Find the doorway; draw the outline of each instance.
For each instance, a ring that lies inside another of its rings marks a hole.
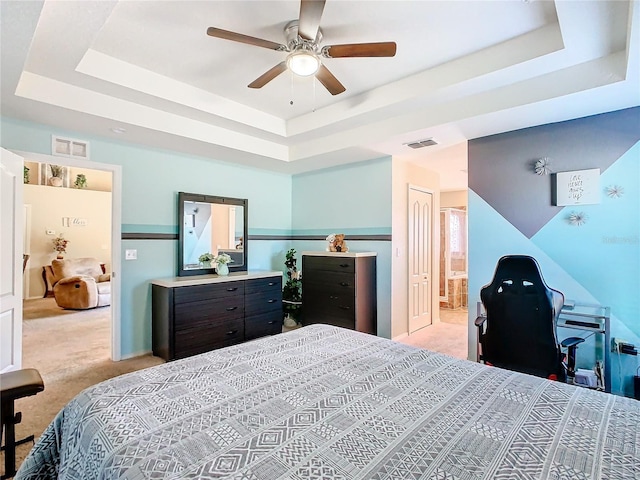
[[[439,316],[445,335],[450,335],[452,339],[458,339],[464,350],[468,351],[468,254],[467,213],[468,198],[467,191],[459,191],[440,192],[440,210],[439,295]]]
[[[24,158],[25,164],[57,165],[66,169],[68,175],[74,174],[73,179],[68,176],[64,180],[67,189],[72,188],[76,177],[74,172],[93,171],[98,172],[104,177],[109,177],[111,186],[110,199],[103,208],[110,210],[109,218],[110,227],[98,242],[101,249],[109,253],[109,262],[105,265],[107,273],[111,274],[111,304],[109,308],[108,316],[107,343],[105,350],[112,361],[117,361],[122,358],[120,336],[120,280],[119,275],[121,256],[121,182],[122,168],[117,165],[104,164],[83,159],[53,156],[19,151],[18,154]],[[51,222],[57,229],[71,230],[70,221],[75,218],[77,227],[82,228],[82,218],[76,218],[71,208],[66,212],[58,212],[53,218]],[[37,241],[41,242],[40,248],[41,252],[44,244],[51,242],[54,236],[45,236],[48,230],[40,225],[39,240],[32,235],[32,246]],[[34,271],[30,271],[31,277],[41,275],[40,271],[45,263],[49,264],[52,257],[47,258],[41,257]],[[38,166],[33,177],[44,188],[56,190],[43,184],[45,178],[42,170]],[[91,256],[101,256],[88,250],[79,250],[71,253],[74,257]],[[41,278],[37,288],[44,288],[45,282]],[[38,295],[32,290],[29,295],[33,298]],[[59,309],[64,314],[68,316],[70,311]],[[32,226],[34,219],[34,212],[32,208]],[[107,307],[101,307],[93,310],[99,310]],[[21,183],[22,191],[26,188]],[[33,251],[30,259],[34,258]],[[49,298],[55,303],[54,299]]]

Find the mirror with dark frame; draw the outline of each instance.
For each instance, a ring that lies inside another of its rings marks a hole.
[[[201,256],[208,253],[214,256],[225,253],[231,257],[232,262],[228,264],[230,271],[247,271],[247,263],[248,199],[240,199],[179,192],[178,197],[179,244],[178,265],[178,276],[184,276],[212,274],[216,273],[215,266],[201,260]]]

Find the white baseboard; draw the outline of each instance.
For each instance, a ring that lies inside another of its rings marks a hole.
[[[392,338],[393,341],[398,341],[403,338],[408,337],[408,332],[405,332],[401,334]]]
[[[148,350],[144,351],[136,352],[124,355],[121,356],[120,361],[129,359],[133,358],[147,355],[152,354],[152,350]]]

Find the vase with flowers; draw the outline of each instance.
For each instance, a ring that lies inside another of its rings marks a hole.
[[[55,238],[52,240],[54,247],[54,251],[57,252],[57,259],[63,259],[63,253],[66,253],[66,249],[69,242],[69,240],[65,239],[61,233],[60,235]]]
[[[229,274],[228,264],[233,262],[232,258],[227,253],[221,253],[214,258],[213,261],[216,265],[216,270],[217,274],[221,276],[225,276]]]
[[[212,254],[208,252],[199,256],[198,260],[203,268],[210,268],[212,267],[211,263],[216,257]]]

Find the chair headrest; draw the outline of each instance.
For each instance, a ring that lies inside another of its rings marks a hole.
[[[88,258],[56,259],[52,260],[52,270],[57,281],[63,278],[79,275],[86,275],[96,278],[102,274],[102,270],[97,259],[92,257],[86,257]]]

